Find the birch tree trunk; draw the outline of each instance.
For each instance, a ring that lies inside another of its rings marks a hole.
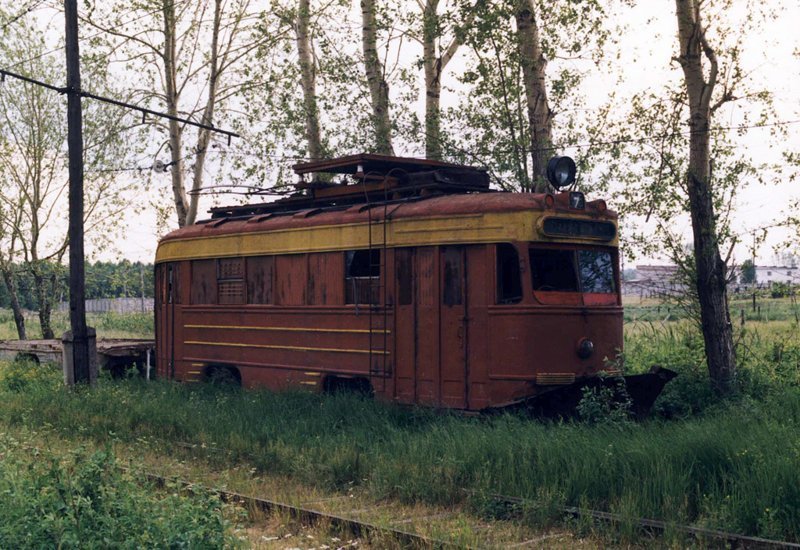
[[[311,160],[320,160],[323,155],[316,94],[316,73],[314,65],[309,29],[310,17],[310,0],[299,0],[298,10],[296,20],[296,40],[301,76],[301,82],[305,119],[305,131],[308,148],[308,155]]]
[[[548,103],[545,79],[546,61],[543,54],[532,0],[518,0],[515,16],[517,28],[518,47],[523,76],[523,85],[525,90],[528,120],[531,141],[532,177],[532,190],[536,192],[546,192],[549,187],[545,176],[547,163],[553,152],[552,141],[552,112]]]
[[[8,294],[16,328],[19,340],[27,340],[25,320],[19,301],[16,283],[14,276],[9,265],[3,263],[0,269]]]
[[[425,104],[425,154],[427,159],[441,160],[442,156],[441,145],[440,120],[441,74],[444,68],[442,61],[437,56],[435,40],[438,36],[438,16],[437,11],[439,0],[427,0],[423,12],[423,60],[426,91]]]
[[[376,5],[376,0],[361,0],[362,16],[362,41],[365,69],[371,99],[373,126],[375,134],[376,154],[394,155],[392,141],[390,116],[389,89],[383,73],[384,69],[377,52],[377,26],[375,13]]]
[[[442,160],[441,125],[441,115],[440,110],[442,74],[449,63],[461,45],[464,28],[470,25],[475,15],[477,4],[473,8],[466,20],[459,28],[454,29],[454,35],[448,46],[439,54],[436,47],[436,40],[441,37],[440,24],[438,10],[439,0],[426,0],[423,10],[423,61],[425,81],[425,139],[426,159]]]
[[[38,305],[38,315],[43,339],[52,339],[55,337],[51,322],[51,305],[50,296],[46,287],[49,281],[47,280],[45,275],[41,270],[38,260],[30,265],[30,272],[33,279]]]
[[[676,0],[676,11],[680,49],[678,60],[683,70],[690,111],[690,144],[688,172],[686,178],[691,214],[699,302],[706,357],[712,386],[716,392],[723,394],[731,392],[735,374],[735,362],[731,324],[727,298],[726,266],[720,255],[717,237],[710,172],[710,133],[712,112],[711,97],[717,82],[718,66],[716,53],[707,40],[701,18],[701,8],[698,0]],[[703,58],[709,62],[708,77],[704,73]]]
[[[176,21],[175,8],[173,0],[163,0],[162,5],[164,40],[162,56],[164,65],[165,99],[168,114],[174,117],[179,117],[178,107],[179,93],[177,87],[177,72]],[[189,207],[184,186],[184,180],[182,158],[182,128],[179,121],[168,119],[169,144],[171,159],[171,178],[173,195],[179,227],[186,226]]]
[[[213,126],[213,120],[217,96],[217,90],[219,78],[219,36],[220,32],[222,0],[214,0],[214,16],[212,30],[212,41],[209,64],[209,76],[206,105],[202,117],[202,122],[209,126]],[[211,131],[202,127],[199,131],[193,173],[192,188],[193,192],[189,197],[188,208],[184,225],[194,224],[197,216],[198,205],[200,196],[198,192],[202,187],[204,179],[204,170],[207,152],[211,137]],[[175,163],[173,172],[179,171],[179,165]]]

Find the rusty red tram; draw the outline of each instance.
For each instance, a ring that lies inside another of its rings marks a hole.
[[[569,400],[567,390],[618,371],[617,358],[623,344],[617,218],[602,200],[586,201],[581,193],[534,194],[491,191],[486,171],[448,163],[364,154],[294,166],[301,179],[296,194],[274,202],[212,209],[212,218],[170,233],[159,244],[156,259],[156,336],[158,375],[186,382],[226,378],[247,387],[264,386],[274,389],[301,387],[322,391],[348,387],[366,390],[387,401],[478,411],[544,399]],[[652,379],[634,382],[651,386]]]

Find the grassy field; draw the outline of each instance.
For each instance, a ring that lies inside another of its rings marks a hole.
[[[99,336],[109,338],[154,338],[154,319],[152,313],[135,313],[129,314],[101,313],[99,314],[87,314],[87,324],[95,328]],[[0,340],[11,339],[17,339],[17,334],[12,315],[9,310],[0,310]],[[69,314],[64,312],[55,312],[52,318],[52,324],[54,332],[58,338],[69,328]],[[29,313],[25,315],[28,339],[36,339],[41,338],[41,332],[36,313]]]
[[[320,396],[299,392],[277,394],[261,391],[238,391],[133,379],[119,382],[104,379],[91,391],[68,391],[61,387],[59,370],[47,366],[5,365],[0,374],[0,417],[7,426],[51,429],[63,435],[102,443],[111,439],[132,444],[146,440],[168,452],[177,445],[221,469],[237,466],[335,491],[357,487],[377,499],[438,504],[457,502],[489,517],[496,512],[486,494],[499,493],[526,498],[525,517],[531,524],[545,526],[560,521],[559,505],[575,505],[615,512],[630,517],[648,517],[791,541],[800,539],[800,330],[790,311],[782,321],[750,321],[735,330],[739,365],[738,395],[722,401],[711,395],[703,360],[703,340],[690,320],[627,322],[625,365],[628,370],[644,370],[655,363],[680,372],[656,404],[654,418],[637,424],[616,415],[587,422],[563,423],[541,422],[515,416],[471,418],[421,409],[402,409],[347,395]]]

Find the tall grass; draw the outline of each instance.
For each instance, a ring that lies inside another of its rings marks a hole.
[[[87,314],[87,324],[96,329],[98,337],[113,338],[154,338],[154,318],[153,313],[134,313],[122,314],[111,312],[107,313],[93,313]],[[18,337],[12,314],[9,310],[0,310],[0,340],[12,340]],[[64,312],[54,312],[51,319],[54,332],[58,338],[69,328],[69,314]],[[30,312],[25,315],[26,331],[29,339],[41,339],[41,331],[36,313]]]
[[[800,539],[800,394],[794,389],[772,390],[757,398],[744,395],[735,400],[704,405],[702,413],[674,421],[656,420],[640,424],[587,425],[567,423],[544,423],[514,416],[470,418],[428,410],[399,408],[347,395],[320,396],[307,393],[221,390],[210,387],[135,380],[116,382],[105,380],[92,390],[68,391],[61,388],[57,375],[42,367],[6,367],[0,387],[0,417],[13,424],[50,425],[66,434],[106,440],[110,435],[132,443],[145,438],[170,451],[179,442],[193,442],[208,461],[221,465],[244,463],[266,473],[283,475],[334,489],[359,484],[376,496],[440,503],[472,499],[478,506],[484,493],[500,493],[523,497],[547,512],[565,503],[788,540]],[[554,517],[546,513],[539,521]]]

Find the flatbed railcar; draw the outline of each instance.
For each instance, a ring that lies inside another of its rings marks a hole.
[[[363,154],[294,166],[301,179],[294,195],[270,203],[214,208],[209,219],[170,233],[161,240],[156,255],[156,330],[158,375],[186,382],[225,378],[247,387],[262,386],[274,389],[301,387],[322,391],[348,387],[365,390],[387,401],[478,411],[541,401],[555,407],[579,399],[579,388],[619,373],[618,358],[623,345],[617,218],[602,200],[587,201],[580,192],[541,194],[491,191],[486,171],[442,162]],[[666,381],[657,373],[629,379],[629,389],[644,388],[646,409]]]

